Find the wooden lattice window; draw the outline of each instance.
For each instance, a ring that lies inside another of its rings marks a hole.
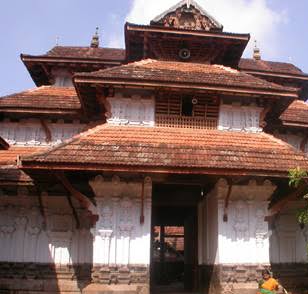
[[[197,95],[184,95],[173,93],[161,93],[156,96],[155,123],[159,126],[175,127],[198,128],[217,128],[219,109],[219,98],[215,96]]]

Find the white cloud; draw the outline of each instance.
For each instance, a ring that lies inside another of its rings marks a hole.
[[[277,43],[277,36],[280,25],[287,21],[286,13],[282,11],[275,11],[270,8],[266,0],[196,0],[201,6],[224,26],[224,31],[238,33],[251,33],[251,40],[246,52],[247,57],[252,55],[253,40],[256,39],[261,50],[262,56],[269,59],[277,57],[279,53],[279,47]],[[140,24],[149,24],[150,20],[180,1],[178,0],[157,0],[153,1],[145,0],[134,0],[130,11],[127,16],[127,21]]]
[[[109,17],[109,21],[112,25],[113,29],[114,30],[106,32],[106,41],[107,47],[112,48],[123,48],[125,47],[123,37],[124,33],[123,32],[123,24],[120,16],[116,14],[111,14],[107,17]]]

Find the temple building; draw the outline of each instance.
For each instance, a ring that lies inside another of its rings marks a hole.
[[[45,54],[36,56],[21,53],[21,59],[38,87],[0,98],[0,293],[29,294],[40,293],[95,294],[100,293],[155,294],[162,293],[255,294],[263,268],[270,268],[284,288],[298,294],[308,288],[308,271],[307,256],[308,228],[298,226],[295,216],[297,209],[303,206],[302,196],[308,192],[304,184],[295,189],[289,186],[288,171],[297,167],[308,171],[308,105],[304,102],[308,96],[308,75],[292,64],[263,60],[259,49],[255,47],[252,59],[241,58],[251,35],[225,32],[222,25],[194,1],[183,0],[151,21],[149,25],[125,23],[125,49],[101,48],[98,33],[94,35],[89,47],[56,46]]]

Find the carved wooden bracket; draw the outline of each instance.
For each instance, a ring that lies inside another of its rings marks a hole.
[[[83,194],[74,188],[67,178],[63,172],[56,173],[56,175],[58,179],[69,193],[78,200],[82,207],[91,212],[92,215],[91,220],[93,226],[97,221],[99,217],[97,210],[97,209],[89,199]]]
[[[144,214],[144,179],[142,182],[141,200],[141,205],[140,220],[140,224],[144,224],[145,219]]]
[[[228,221],[228,211],[229,201],[232,191],[232,187],[233,185],[231,181],[229,181],[228,190],[225,200],[224,211],[223,217],[223,221],[226,222]]]
[[[260,127],[264,128],[266,125],[265,118],[267,114],[271,109],[271,106],[269,105],[267,106],[263,109],[263,110],[260,115]]]
[[[45,133],[46,137],[46,141],[47,143],[51,142],[52,138],[52,134],[50,129],[45,120],[41,119],[40,122]]]
[[[305,145],[307,144],[308,140],[308,135],[307,132],[301,141],[300,145],[300,149],[303,153],[305,150]]]

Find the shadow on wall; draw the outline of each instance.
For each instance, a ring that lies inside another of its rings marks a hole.
[[[3,192],[0,199],[0,290],[23,291],[56,292],[67,291],[67,287],[73,291],[79,292],[91,282],[92,256],[92,238],[87,221],[86,213],[82,210],[78,210],[79,217],[83,227],[76,230],[76,224],[64,197],[51,197],[46,194],[42,195],[45,217],[41,213],[37,196],[29,196],[27,188],[20,188],[16,196],[6,196]]]
[[[288,206],[288,210],[281,213],[274,221],[272,225],[272,234],[270,238],[270,249],[271,265],[274,275],[274,277],[278,279],[280,284],[288,291],[294,294],[307,292],[308,286],[308,269],[307,265],[308,259],[306,249],[306,242],[308,235],[308,227],[300,228],[296,220],[296,205],[300,205],[297,203],[292,203],[290,202]]]

